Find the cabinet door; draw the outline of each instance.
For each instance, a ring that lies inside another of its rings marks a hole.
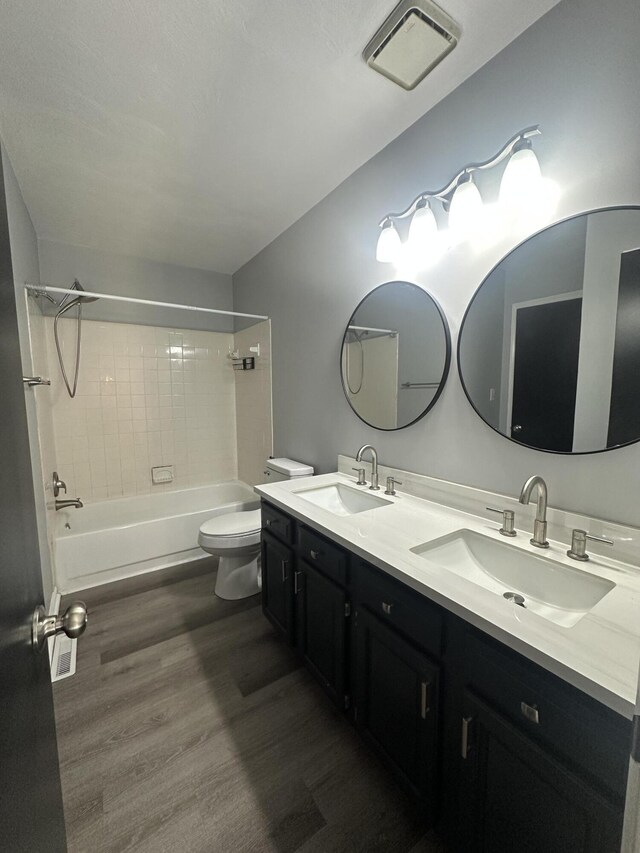
[[[303,561],[299,561],[295,576],[295,585],[297,609],[297,644],[306,665],[339,707],[346,708],[348,704],[345,687],[347,598],[345,590]]]
[[[294,555],[293,550],[281,543],[269,534],[263,531],[262,536],[262,553],[261,562],[262,584],[262,607],[265,615],[291,645],[294,640],[294,598],[293,589]]]
[[[363,735],[381,755],[402,784],[413,796],[423,801],[429,814],[435,815],[435,805],[438,758],[438,668],[422,653],[393,630],[382,623],[362,606],[357,611],[356,641],[356,673],[355,714],[356,722]]]
[[[622,814],[580,777],[558,762],[552,755],[467,691],[464,698],[461,726],[459,802],[458,806],[459,850],[488,853],[619,853]]]

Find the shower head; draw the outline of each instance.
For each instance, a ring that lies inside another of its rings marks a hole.
[[[70,289],[78,291],[82,294],[69,300],[69,294],[66,294],[62,301],[60,302],[59,309],[57,316],[59,317],[75,306],[91,302],[97,301],[100,297],[83,295],[84,289],[78,280],[75,279]]]
[[[78,302],[87,303],[96,301],[100,298],[96,296],[88,296],[84,295],[84,289],[77,279],[76,279],[72,285],[72,289],[82,292],[83,295],[81,295],[73,299],[72,302],[76,303]]]

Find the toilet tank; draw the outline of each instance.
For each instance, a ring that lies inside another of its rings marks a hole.
[[[312,476],[315,473],[313,467],[287,458],[273,458],[267,460],[264,471],[265,477],[265,483],[281,481]]]

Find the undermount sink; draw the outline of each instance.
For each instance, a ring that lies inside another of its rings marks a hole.
[[[296,491],[296,495],[312,503],[337,515],[344,516],[355,514],[391,504],[392,502],[368,492],[357,490],[341,483],[334,483],[323,486]]]
[[[435,566],[453,573],[504,598],[506,607],[519,605],[560,626],[572,627],[608,593],[616,586],[613,582],[557,562],[542,555],[534,554],[467,529],[463,529],[434,541],[414,547],[410,550]]]

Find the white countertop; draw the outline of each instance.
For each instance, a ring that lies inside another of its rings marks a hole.
[[[571,567],[612,581],[617,585],[571,628],[561,627],[527,610],[512,605],[501,597],[425,560],[409,549],[461,529],[470,529],[504,542],[498,531],[500,523],[398,491],[397,497],[386,497],[382,491],[374,493],[388,499],[393,504],[342,517],[315,505],[295,492],[336,482],[356,487],[354,477],[333,473],[307,478],[256,486],[256,492],[286,512],[317,530],[475,626],[629,719],[634,715],[640,653],[640,573],[637,568],[615,560],[593,555],[588,563],[580,564],[566,556],[567,545],[553,540],[545,556]],[[508,543],[529,552],[537,551],[528,543],[532,532],[526,529]]]

